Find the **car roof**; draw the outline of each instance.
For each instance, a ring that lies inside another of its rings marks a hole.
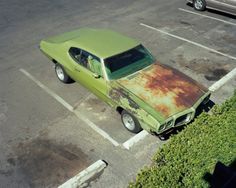
[[[67,46],[72,47],[77,47],[87,51],[99,57],[104,59],[126,51],[139,45],[140,43],[137,41],[131,38],[125,36],[116,32],[106,29],[101,29],[81,28],[83,29],[79,29],[69,32],[47,39],[49,41],[55,43],[65,43]]]

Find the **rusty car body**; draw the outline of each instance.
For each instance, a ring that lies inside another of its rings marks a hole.
[[[160,135],[172,129],[190,122],[195,116],[197,107],[209,100],[210,92],[206,88],[187,76],[175,69],[159,63],[141,43],[135,40],[110,30],[84,28],[46,39],[41,41],[40,48],[45,55],[55,63],[55,67],[56,73],[60,81],[67,83],[73,81],[77,81],[86,87],[96,95],[115,109],[120,113],[122,122],[129,131],[136,133],[144,129],[151,133]]]

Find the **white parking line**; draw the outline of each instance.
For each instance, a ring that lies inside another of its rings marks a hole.
[[[209,90],[213,92],[217,90],[221,87],[227,82],[232,79],[232,78],[236,76],[236,68],[234,68],[234,69],[219,80],[213,84],[213,85],[208,88]]]
[[[235,26],[236,26],[236,23],[231,22],[220,19],[213,17],[205,15],[191,11],[185,9],[179,8],[178,7],[179,10],[185,12],[196,15],[200,16],[214,20],[215,20],[228,24]]]
[[[143,139],[148,135],[150,134],[146,131],[144,130],[142,131],[131,138],[125,142],[123,143],[123,147],[124,147],[129,150],[133,145]]]
[[[42,89],[55,99],[60,103],[66,108],[70,111],[73,112],[73,107],[63,99],[59,96],[46,86],[39,81],[33,76],[25,70],[23,69],[19,69],[20,71],[21,72],[29,78],[34,82]]]
[[[66,108],[70,111],[74,113],[77,117],[86,123],[87,125],[98,133],[106,139],[110,141],[114,146],[119,146],[120,144],[112,138],[104,131],[101,129],[96,125],[92,122],[77,111],[74,110],[73,106],[72,106],[68,103],[62,98],[46,86],[43,84],[28,72],[27,71],[23,69],[19,69],[19,71],[23,73],[25,75],[35,83],[42,89],[55,99]]]
[[[184,38],[173,34],[171,34],[167,32],[156,28],[143,23],[141,23],[139,24],[150,29],[157,31],[161,33],[172,37],[178,39],[189,43],[202,48],[214,53],[227,57],[231,59],[236,60],[236,57],[232,56],[228,54],[223,53],[216,50],[203,45],[196,42],[194,42],[190,40]]]
[[[197,46],[203,48],[220,55],[227,57],[231,59],[236,60],[236,57],[223,53],[200,44],[189,40],[175,35],[169,33],[153,27],[142,23],[139,24],[143,26],[144,26],[153,30],[155,30],[161,33],[165,34],[174,38],[176,38],[192,44]],[[213,92],[217,90],[234,77],[236,76],[236,68],[234,69],[219,80],[216,82],[211,86],[208,89]]]
[[[101,129],[97,126],[91,121],[82,115],[78,112],[74,111],[75,115],[82,120],[90,127],[105,138],[106,139],[110,141],[113,145],[117,147],[117,146],[121,145],[116,141],[103,130]]]

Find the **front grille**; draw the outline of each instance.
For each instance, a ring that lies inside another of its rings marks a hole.
[[[175,124],[176,126],[179,125],[183,124],[189,120],[190,118],[190,116],[189,118],[190,114],[186,114],[182,116],[181,116],[176,119]]]

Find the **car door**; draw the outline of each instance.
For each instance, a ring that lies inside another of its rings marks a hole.
[[[235,15],[235,10],[234,10],[236,7],[233,6],[233,3],[234,5],[236,0],[208,0],[207,2],[207,6],[210,7],[220,10],[224,11],[225,12],[234,13]]]
[[[228,4],[226,6],[226,11],[236,15],[236,0],[224,0],[224,3]]]
[[[208,7],[210,7],[220,10],[225,10],[226,6],[225,2],[223,1],[225,0],[210,0],[206,1]]]
[[[99,58],[93,55],[86,51],[82,50],[78,48],[71,47],[69,51],[69,54],[73,63],[74,71],[72,74],[73,80],[77,81],[94,93],[97,96],[103,100],[106,101],[108,100],[107,93],[108,93],[107,88],[107,82],[104,78],[102,71],[98,72],[99,66],[101,71],[101,62]],[[96,61],[97,65],[97,69],[93,69],[91,66],[90,61]]]

